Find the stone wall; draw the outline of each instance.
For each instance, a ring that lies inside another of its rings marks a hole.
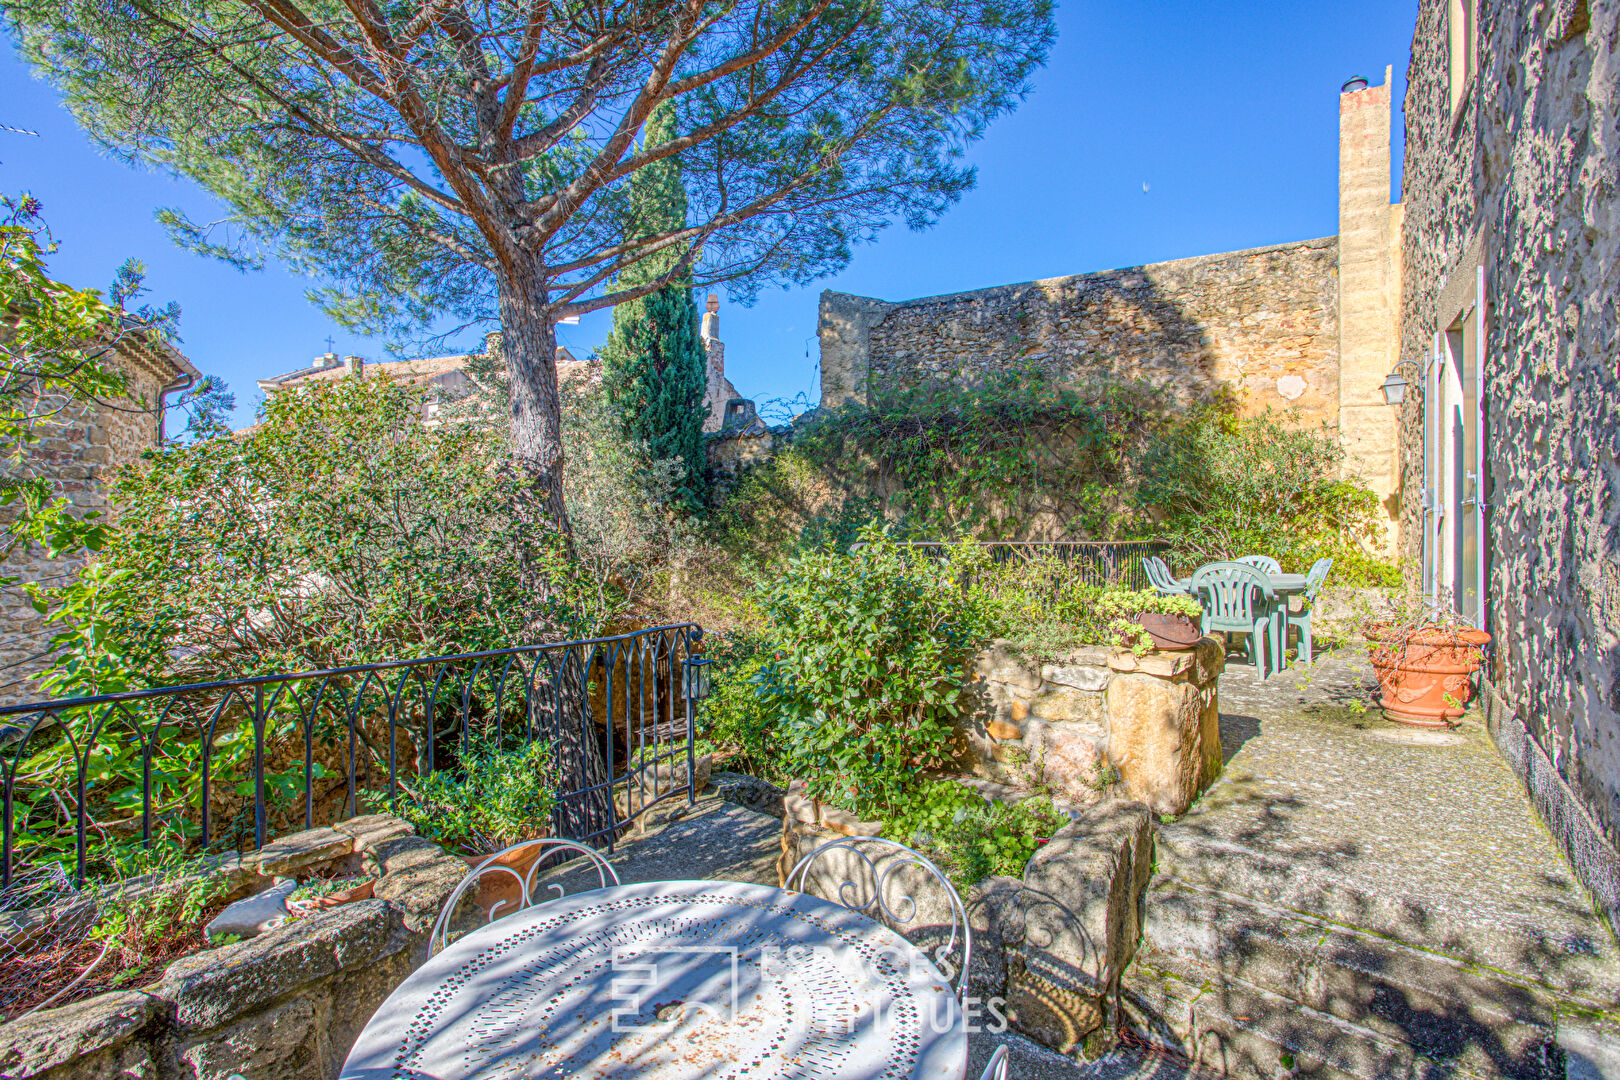
[[[109,513],[105,483],[112,469],[134,462],[145,449],[157,446],[160,418],[155,409],[164,386],[179,373],[173,368],[134,350],[114,353],[110,359],[127,377],[130,397],[108,406],[71,406],[39,429],[40,440],[29,449],[28,473],[44,477],[81,512]],[[54,630],[33,608],[26,594],[19,588],[0,589],[0,706],[35,698],[38,684],[30,677],[42,669]],[[81,560],[49,557],[34,545],[20,545],[0,565],[0,575],[35,582],[61,581],[77,572]],[[12,512],[9,507],[0,512],[0,521],[9,520]]]
[[[1403,360],[1418,392],[1435,335],[1473,305],[1479,269],[1484,271],[1486,324],[1483,378],[1488,626],[1495,638],[1485,701],[1493,733],[1601,907],[1620,912],[1620,497],[1620,310],[1620,224],[1615,215],[1620,166],[1619,8],[1574,0],[1525,5],[1502,0],[1478,2],[1478,69],[1455,116],[1449,98],[1446,0],[1423,0],[1419,7],[1406,100]],[[1403,543],[1408,558],[1418,559],[1423,531],[1421,397],[1415,392],[1403,414]]]
[[[1175,652],[1152,651],[1141,657],[1123,648],[1089,647],[1078,649],[1047,663],[1026,660],[1004,643],[996,643],[978,657],[974,668],[980,707],[958,725],[965,744],[964,763],[979,777],[1020,788],[1044,786],[1065,802],[1094,803],[1117,782],[1126,795],[1161,814],[1180,815],[1218,775],[1221,763],[1217,680],[1225,665],[1225,652],[1218,639],[1206,636],[1195,650]]]
[[[1338,243],[1328,238],[895,303],[824,291],[820,311],[822,407],[869,400],[874,391],[924,380],[970,382],[989,370],[1035,365],[1064,380],[1142,379],[1163,387],[1183,404],[1208,399],[1223,385],[1238,392],[1247,408],[1297,407],[1308,421],[1335,424],[1338,410]]]
[[[467,872],[467,863],[404,831],[405,823],[379,816],[345,822],[343,835],[328,829],[286,838],[252,857],[278,873],[303,872],[335,860],[360,859],[379,875],[372,899],[341,905],[282,925],[249,940],[204,951],[171,963],[156,983],[138,990],[116,991],[0,1024],[0,1076],[22,1080],[78,1080],[90,1077],[139,1077],[143,1080],[225,1080],[235,1073],[258,1080],[329,1080],[336,1077],[349,1050],[379,1005],[427,956],[427,936],[446,898]]]
[[[1001,1021],[1060,1053],[1092,1058],[1113,1046],[1119,1030],[1121,976],[1135,955],[1141,936],[1142,899],[1154,864],[1154,822],[1143,803],[1110,799],[1081,809],[1031,859],[1020,878],[993,876],[971,887],[964,913],[973,934],[964,1008],[978,1030],[1000,1030]],[[953,970],[961,967],[960,933],[955,950],[948,948],[954,911],[940,884],[905,854],[880,844],[829,849],[808,865],[797,885],[810,894],[864,910],[933,955],[937,949]],[[809,800],[791,794],[784,800],[783,853],[777,868],[782,885],[798,861],[849,830],[824,828]],[[875,825],[852,835],[879,835]]]

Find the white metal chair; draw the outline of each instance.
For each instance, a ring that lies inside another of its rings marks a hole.
[[[1009,1054],[1007,1047],[1003,1045],[997,1047],[991,1056],[979,1080],[1008,1080]]]
[[[846,849],[857,859],[854,869],[860,880],[845,880],[839,883],[835,895],[825,898],[876,920],[902,926],[915,920],[919,908],[912,895],[885,896],[885,886],[898,869],[907,866],[919,867],[938,884],[949,901],[952,920],[949,939],[933,950],[933,960],[961,998],[966,992],[972,952],[971,930],[961,898],[945,874],[930,860],[906,846],[888,838],[864,836],[835,839],[822,844],[801,859],[787,875],[784,887],[804,893],[810,868],[828,852]],[[948,959],[956,948],[959,932],[961,940],[960,963],[953,976]],[[869,851],[876,847],[878,859],[888,855],[881,867]]]
[[[505,874],[517,883],[520,893],[519,902],[499,901],[489,909],[489,922],[538,902],[534,895],[534,883],[545,856],[551,849],[570,851],[583,855],[596,867],[600,888],[621,884],[611,864],[597,850],[574,841],[557,838],[542,838],[519,843],[488,856],[470,871],[450,894],[435,923],[430,939],[430,955],[436,954],[448,945],[448,935],[453,914],[464,895],[486,875]],[[533,848],[541,849],[526,874],[520,874],[517,870],[498,861],[514,852]],[[539,898],[545,901],[565,894],[561,884],[550,883],[546,886],[555,895]]]

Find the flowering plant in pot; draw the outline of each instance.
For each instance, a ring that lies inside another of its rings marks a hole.
[[[1380,702],[1387,720],[1412,726],[1451,727],[1462,717],[1474,692],[1472,677],[1482,664],[1483,649],[1492,639],[1453,608],[1448,598],[1408,597],[1398,599],[1390,616],[1369,620],[1362,631],[1369,644],[1369,657],[1381,690]]]

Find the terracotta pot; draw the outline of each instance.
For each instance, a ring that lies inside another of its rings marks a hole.
[[[325,895],[286,902],[286,907],[296,914],[307,914],[348,903],[372,898],[376,880],[370,879],[350,889]]]
[[[1470,677],[1481,665],[1482,647],[1492,639],[1487,632],[1471,629],[1424,628],[1403,634],[1390,628],[1374,626],[1365,635],[1374,645],[1369,657],[1382,690],[1380,702],[1387,720],[1412,726],[1429,727],[1450,727],[1462,716],[1474,693]]]
[[[531,847],[506,854],[490,863],[478,880],[473,901],[487,919],[494,908],[496,916],[503,916],[517,910],[522,901],[522,890],[518,879],[526,879],[535,862],[548,852],[544,847]],[[463,856],[470,869],[476,868],[488,858],[488,854]],[[497,866],[506,868],[514,873],[497,870]]]
[[[1133,621],[1143,626],[1157,649],[1168,651],[1185,651],[1196,647],[1202,636],[1198,623],[1186,615],[1151,612],[1144,612],[1136,615]]]

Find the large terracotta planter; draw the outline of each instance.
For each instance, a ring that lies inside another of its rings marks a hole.
[[[1451,727],[1462,716],[1473,694],[1471,675],[1480,668],[1482,647],[1492,639],[1487,632],[1471,629],[1424,628],[1409,632],[1374,626],[1365,635],[1374,645],[1369,656],[1382,691],[1380,702],[1387,720],[1408,725],[1424,727]]]

